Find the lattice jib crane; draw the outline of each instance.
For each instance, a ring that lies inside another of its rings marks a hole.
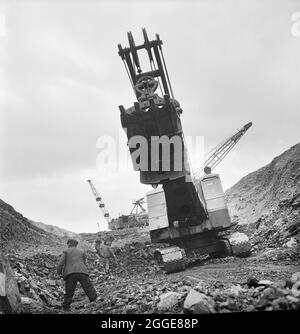
[[[98,205],[102,212],[104,217],[108,223],[110,222],[111,218],[109,213],[105,205],[101,196],[93,184],[91,180],[87,180],[87,181],[89,184],[92,192]]]
[[[217,146],[209,157],[198,170],[194,173],[194,177],[198,178],[203,171],[207,174],[211,173],[211,172],[225,157],[233,148],[246,132],[252,125],[252,121],[243,126],[244,127],[239,130],[233,135]]]

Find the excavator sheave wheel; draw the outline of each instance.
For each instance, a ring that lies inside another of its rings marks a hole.
[[[232,249],[233,255],[233,256],[240,257],[246,257],[250,256],[251,252],[251,246],[250,241],[247,235],[243,233],[238,232],[234,232],[229,238],[229,241]]]

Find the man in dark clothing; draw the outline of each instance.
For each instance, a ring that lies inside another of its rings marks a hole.
[[[86,256],[84,252],[80,249],[76,248],[78,243],[75,239],[70,239],[67,241],[68,249],[64,251],[62,256],[58,264],[57,269],[57,274],[64,277],[65,283],[65,292],[64,301],[61,307],[67,312],[70,308],[77,284],[79,281],[90,302],[94,302],[97,298],[97,294],[89,278],[88,271],[86,265]]]

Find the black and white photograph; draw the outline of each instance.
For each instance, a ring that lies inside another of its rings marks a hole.
[[[63,320],[74,315],[83,322],[84,316],[94,315],[98,329],[122,329],[130,332],[139,329],[201,329],[201,322],[230,317],[231,322],[244,316],[294,315],[299,316],[300,296],[300,0],[0,0],[0,323],[8,316],[50,315]]]

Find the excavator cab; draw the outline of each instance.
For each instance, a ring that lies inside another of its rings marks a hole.
[[[229,228],[233,226],[230,219],[229,213],[225,199],[225,194],[221,182],[219,174],[205,174],[200,180],[195,182],[195,186],[198,191],[203,204],[204,202],[207,215],[213,229],[225,229]]]

